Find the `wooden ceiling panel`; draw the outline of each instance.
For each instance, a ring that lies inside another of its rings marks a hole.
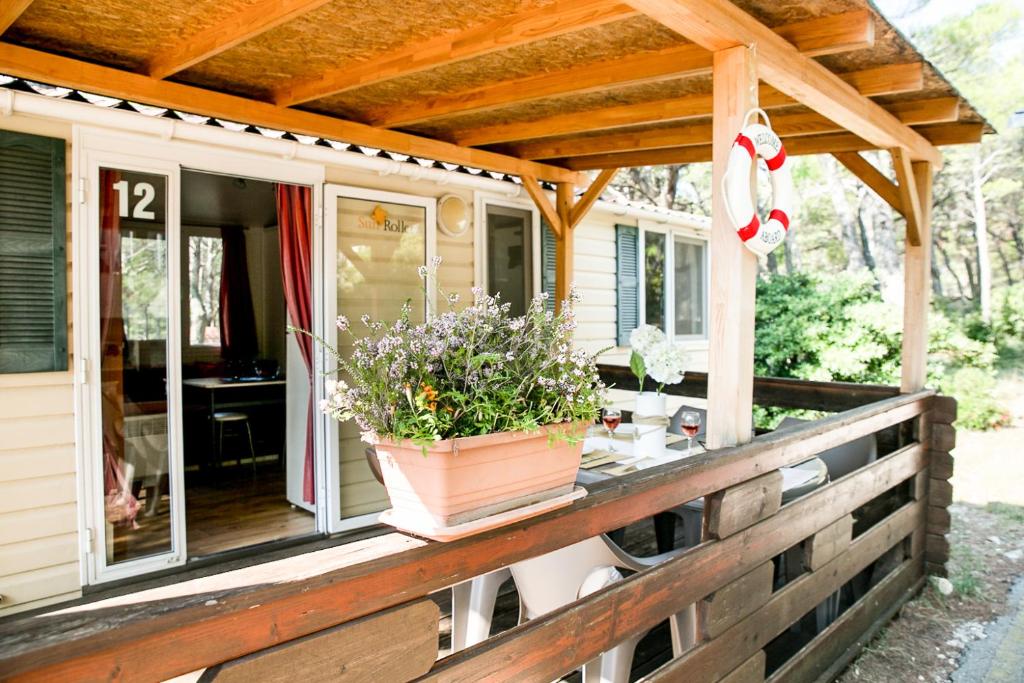
[[[398,46],[424,42],[443,32],[461,30],[532,7],[549,6],[555,0],[481,0],[477,2],[442,3],[435,0],[402,0],[400,5],[393,0],[333,0],[326,5],[253,38],[179,73],[175,78],[188,83],[227,91],[244,92],[269,100],[273,92],[287,82],[319,75],[344,64],[363,62],[391,52]]]
[[[418,74],[395,79],[338,95],[307,103],[308,108],[326,113],[339,108],[362,112],[372,121],[376,113],[422,101],[493,84],[497,80],[504,81],[558,72],[606,60],[618,62],[626,56],[641,52],[647,53],[684,44],[679,36],[644,17],[637,16],[607,25],[588,29],[505,50]]]
[[[161,3],[157,10],[151,3],[135,0],[87,0],[72,2],[61,0],[35,0],[3,36],[4,41],[75,57],[125,69],[141,71],[152,56],[187,36],[216,24],[223,18],[250,6],[258,0],[195,0]]]

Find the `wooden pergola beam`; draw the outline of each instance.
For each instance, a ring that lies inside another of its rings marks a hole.
[[[711,54],[699,46],[687,44],[652,52],[637,54],[540,75],[509,80],[443,96],[368,113],[368,120],[375,125],[386,127],[402,127],[456,114],[484,111],[546,98],[578,94],[611,88],[711,74]],[[778,27],[774,31],[787,36],[800,51],[809,56],[822,56],[871,46],[874,38],[873,22],[867,12],[855,12],[836,16],[809,20]]]
[[[890,152],[897,181],[901,204],[903,208],[902,213],[906,222],[906,235],[907,243],[916,247],[921,245],[921,223],[922,209],[913,171],[912,163],[907,152],[901,148],[892,148]]]
[[[151,77],[162,79],[221,53],[241,43],[327,4],[331,0],[262,0],[175,44],[168,49],[150,59],[146,71]]]
[[[13,25],[18,18],[23,14],[28,7],[32,4],[33,0],[6,0],[0,7],[0,36]]]
[[[900,147],[908,150],[912,159],[941,163],[941,154],[927,140],[870,100],[819,63],[800,53],[796,47],[728,0],[629,0],[630,4],[660,23],[709,50],[715,51],[742,45],[756,45],[760,76],[771,85],[839,125],[879,147],[889,148]]]
[[[582,220],[599,198],[606,187],[614,178],[618,170],[617,168],[603,169],[589,186],[585,192],[575,203],[570,213],[570,227],[575,228]]]
[[[470,59],[494,52],[636,16],[636,11],[619,0],[560,0],[553,5],[531,9],[517,15],[501,18],[463,30],[440,35],[425,42],[404,46],[392,52],[359,63],[345,64],[317,76],[298,79],[286,84],[274,93],[274,102],[282,106],[291,106],[365,86]]]
[[[711,123],[684,123],[674,126],[640,130],[628,129],[599,136],[579,137],[555,140],[542,140],[513,145],[512,150],[516,156],[528,159],[544,159],[613,153],[708,143],[711,139]],[[773,128],[780,136],[787,137],[843,132],[842,128],[822,115],[812,111],[776,115],[771,119]],[[933,110],[927,107],[909,106],[904,103],[886,106],[898,119],[910,125],[933,122],[938,118],[945,119],[957,113],[957,98],[943,98],[942,102]],[[580,119],[587,119],[586,113],[580,113]]]
[[[561,218],[554,205],[552,204],[537,180],[534,176],[524,175],[521,179],[523,186],[550,226],[551,229],[557,239],[561,239],[563,232],[563,226]]]
[[[629,126],[710,117],[712,96],[704,93],[679,97],[563,114],[527,121],[495,125],[457,131],[451,136],[459,145],[474,146],[568,135]],[[888,110],[897,114],[902,121],[914,125],[957,121],[960,100],[954,96],[883,105]],[[795,104],[793,100],[769,86],[763,85],[758,89],[761,108],[770,109]],[[866,96],[891,93],[888,91],[874,92],[857,89]],[[847,81],[853,74],[844,74]]]
[[[93,64],[14,45],[0,43],[0,63],[5,73],[14,76],[158,106],[234,121],[245,121],[254,125],[340,141],[515,175],[531,175],[541,180],[576,184],[578,173],[566,169],[532,162],[504,155],[394,131],[382,130],[363,124],[324,115],[281,107],[266,103]]]
[[[578,171],[584,171],[615,167],[622,168],[656,165],[702,163],[711,162],[711,146],[707,144],[689,145],[620,153],[600,154],[550,160],[561,166]],[[858,152],[880,149],[869,142],[850,133],[833,133],[782,138],[789,156],[796,156],[818,154],[833,154],[839,152]],[[936,144],[970,144],[978,141],[983,131],[983,124],[977,123],[945,124],[941,134],[947,141],[931,140]],[[926,126],[918,129],[929,139],[931,127]]]
[[[846,168],[879,196],[884,201],[902,214],[903,206],[899,190],[896,184],[888,178],[872,164],[860,154],[856,152],[837,152],[832,155]]]

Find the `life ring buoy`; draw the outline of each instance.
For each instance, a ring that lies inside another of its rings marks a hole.
[[[722,189],[728,214],[741,240],[754,253],[765,256],[782,244],[789,229],[793,187],[784,147],[780,138],[771,128],[766,113],[760,109],[752,109],[744,118],[744,126],[731,148]],[[770,174],[773,198],[773,205],[767,221],[761,222],[754,205],[754,193],[751,187],[751,167],[758,155],[764,159]],[[750,115],[762,115],[766,123],[748,123]]]

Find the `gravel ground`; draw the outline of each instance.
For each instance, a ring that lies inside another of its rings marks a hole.
[[[948,597],[940,594],[932,580],[919,597],[905,605],[894,622],[876,637],[838,679],[844,683],[942,682],[979,683],[996,659],[1008,657],[1003,633],[1015,633],[1021,619],[1019,594],[1024,587],[1024,382],[1019,377],[1002,383],[999,390],[1014,416],[1013,426],[985,433],[959,430],[953,481],[955,503],[952,508],[950,577],[954,590]],[[993,644],[986,650],[985,640]]]

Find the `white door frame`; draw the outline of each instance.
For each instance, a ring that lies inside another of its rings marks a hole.
[[[324,274],[320,298],[324,303],[323,327],[334,331],[324,338],[337,344],[337,329],[334,323],[337,317],[337,270],[334,256],[337,252],[337,211],[339,198],[364,200],[420,207],[425,210],[425,264],[436,256],[436,214],[437,198],[433,197],[337,184],[327,184],[324,188],[323,204],[325,219],[321,269]],[[357,529],[375,524],[379,516],[377,512],[345,518],[341,518],[340,481],[340,464],[337,450],[338,436],[338,423],[320,412],[318,421],[325,434],[325,452],[328,474],[322,481],[328,490],[318,489],[318,500],[325,499],[329,502],[328,531],[333,533]],[[318,385],[316,397],[322,397],[324,373],[333,369],[329,363],[326,351],[318,346],[314,355]],[[436,282],[431,282],[426,297],[426,312],[429,316],[435,310]]]
[[[312,187],[314,332],[322,335],[323,301],[317,284],[322,281],[323,224],[322,219],[324,165],[282,159],[267,155],[208,145],[158,138],[102,128],[74,125],[72,186],[79,192],[72,208],[74,281],[73,288],[73,339],[76,367],[75,398],[78,481],[82,584],[102,583],[178,565],[186,561],[183,466],[182,468],[180,358],[181,351],[180,292],[180,171],[185,169],[308,186]],[[99,166],[168,175],[166,236],[168,241],[168,346],[167,353],[169,464],[172,491],[176,490],[181,502],[172,510],[172,552],[106,567],[104,550],[99,544],[105,526],[102,485],[102,442],[99,391],[99,207]],[[322,484],[327,474],[321,421],[315,420],[315,479]],[[327,532],[327,500],[318,495],[316,531]],[[322,382],[314,383],[315,396],[322,395]]]

